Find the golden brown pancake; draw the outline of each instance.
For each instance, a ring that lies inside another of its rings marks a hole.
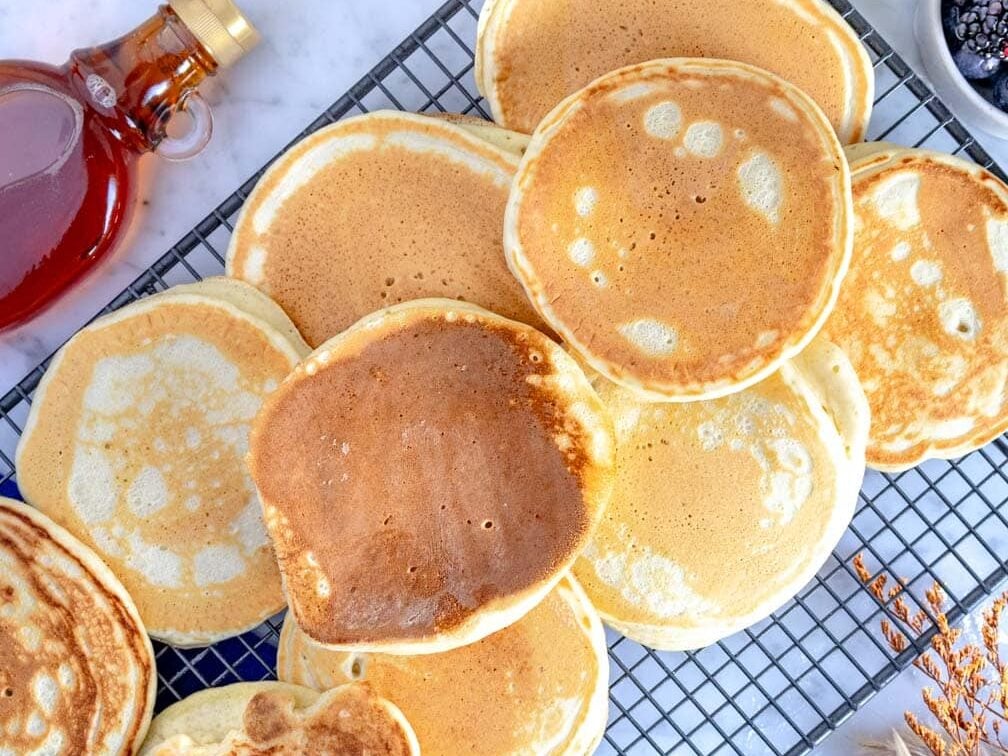
[[[343,685],[321,694],[300,686],[276,682],[236,684],[200,691],[166,709],[154,721],[141,751],[141,756],[274,756],[299,754],[325,756],[418,756],[420,752],[413,730],[397,707],[374,693],[366,684]]]
[[[821,106],[844,143],[861,141],[867,129],[874,93],[874,73],[868,54],[851,28],[828,3],[817,0],[745,0],[721,3],[705,0],[488,0],[482,8],[477,43],[475,76],[478,88],[488,99],[496,121],[516,131],[530,132],[560,100],[611,70],[656,59],[682,56],[737,60],[769,70],[804,90]]]
[[[607,74],[560,105],[540,124],[521,163],[505,217],[505,247],[509,265],[544,320],[595,370],[650,400],[686,401],[725,395],[765,378],[810,341],[832,308],[851,255],[852,215],[848,168],[843,152],[822,112],[805,94],[771,74],[734,62],[682,59],[649,62]]]
[[[0,754],[91,754],[101,756],[135,753],[148,729],[155,699],[156,674],[153,650],[135,607],[125,589],[93,552],[41,513],[18,502],[0,497]]]
[[[285,681],[324,690],[359,679],[367,682],[380,694],[397,704],[414,727],[424,756],[535,754],[542,756],[578,756],[595,751],[605,729],[608,706],[608,660],[602,623],[578,583],[566,576],[542,602],[518,622],[475,643],[445,653],[408,656],[336,652],[314,644],[287,615],[278,650],[278,676]]]
[[[826,329],[828,336],[848,352],[866,390],[873,419],[867,457],[869,466],[892,471],[904,470],[930,457],[955,458],[983,446],[1008,430],[1005,402],[1008,377],[1008,187],[977,165],[942,154],[887,145],[864,145],[852,163],[856,219],[855,252],[847,282]]]
[[[613,445],[609,420],[582,372],[563,350],[538,331],[471,305],[445,300],[418,300],[375,313],[318,349],[292,373],[259,413],[252,432],[249,466],[261,496],[291,607],[298,624],[313,640],[336,649],[418,654],[446,650],[476,641],[518,620],[546,595],[570,565],[600,517],[611,485]]]
[[[254,285],[278,301],[310,344],[315,347],[376,309],[421,297],[445,297],[473,302],[500,314],[539,327],[543,327],[505,266],[501,240],[503,212],[518,159],[511,146],[505,150],[470,132],[471,126],[409,113],[381,111],[343,121],[309,136],[274,163],[247,200],[228,249],[228,274]],[[505,131],[500,137],[515,142]]]
[[[635,640],[659,649],[682,650],[701,648],[761,620],[792,597],[821,567],[851,519],[862,478],[869,417],[867,403],[851,365],[838,347],[817,342],[773,376],[744,391],[714,400],[686,403],[647,403],[617,385],[598,380],[599,395],[612,413],[617,433],[617,482],[603,521],[574,571],[606,623]]]
[[[284,607],[279,574],[262,519],[261,506],[244,463],[250,422],[264,399],[308,350],[278,306],[252,287],[233,280],[212,279],[145,299],[101,319],[79,332],[57,355],[38,389],[17,454],[18,483],[26,498],[98,552],[132,594],[151,636],[178,646],[204,645],[251,628]]]

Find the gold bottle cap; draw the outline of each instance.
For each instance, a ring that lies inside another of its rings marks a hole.
[[[172,9],[222,68],[231,65],[248,52],[260,41],[260,35],[235,4],[230,0],[169,0],[169,4]]]

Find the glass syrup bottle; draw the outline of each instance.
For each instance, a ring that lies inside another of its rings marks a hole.
[[[90,271],[118,245],[130,223],[136,195],[137,164],[143,154],[154,151],[167,159],[185,159],[198,153],[208,142],[212,129],[211,110],[196,89],[204,79],[236,61],[258,42],[258,34],[230,0],[173,0],[127,35],[98,47],[76,50],[61,68],[29,61],[0,61],[0,332],[29,320]],[[184,110],[191,120],[186,134],[169,136],[166,130],[170,118]]]

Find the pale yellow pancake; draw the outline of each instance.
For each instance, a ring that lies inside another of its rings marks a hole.
[[[850,258],[853,232],[848,166],[841,147],[819,108],[795,87],[766,72],[729,61],[680,59],[651,62],[609,73],[560,104],[537,128],[519,169],[505,216],[505,250],[509,265],[544,320],[594,369],[649,400],[688,401],[725,395],[760,381],[804,348],[824,322],[835,301]]]
[[[867,456],[869,466],[888,471],[904,470],[930,457],[955,458],[983,446],[1008,430],[1008,414],[1005,407],[1008,373],[1008,187],[979,166],[943,154],[884,145],[862,145],[852,163],[857,228],[853,262],[839,302],[825,329],[831,339],[847,351],[867,392],[873,419]]]
[[[244,463],[250,422],[265,398],[308,350],[278,306],[252,287],[234,280],[212,279],[148,298],[100,319],[77,334],[57,355],[39,387],[17,454],[17,478],[25,498],[95,549],[129,590],[152,637],[177,645],[204,645],[249,629],[284,607],[279,574],[262,519],[261,506]]]
[[[433,653],[471,643],[514,622],[533,608],[555,585],[583,547],[602,514],[612,481],[613,443],[610,420],[580,369],[561,348],[537,330],[471,305],[444,300],[417,300],[372,314],[311,354],[267,401],[254,424],[248,465],[260,493],[293,615],[312,640],[337,649],[394,653]]]
[[[490,103],[495,120],[513,130],[531,132],[556,103],[607,71],[655,59],[685,56],[737,60],[772,71],[808,93],[822,108],[844,143],[861,141],[866,133],[874,95],[874,73],[868,54],[853,30],[828,3],[820,0],[737,0],[731,3],[708,0],[487,0],[481,11],[476,52],[476,84]]]
[[[598,380],[598,392],[613,415],[617,433],[617,483],[602,523],[574,571],[606,623],[633,639],[658,649],[681,650],[701,648],[759,621],[790,599],[824,563],[852,517],[862,477],[869,417],[867,403],[851,365],[838,347],[816,341],[797,360],[785,364],[776,374],[745,391],[715,400],[678,404],[645,403],[618,386]]]
[[[478,126],[469,119],[459,122],[402,112],[380,111],[346,120],[321,130],[299,143],[273,164],[247,200],[231,240],[227,262],[228,274],[250,283],[277,300],[312,346],[317,346],[376,309],[417,298],[444,297],[468,301],[534,326],[544,327],[505,266],[501,238],[503,214],[523,139],[488,124]]]
[[[135,753],[146,734],[155,703],[156,673],[153,649],[132,600],[117,579],[90,549],[42,514],[18,502],[0,497],[0,755],[84,754],[110,756]]]
[[[363,684],[344,685],[321,693],[299,686],[276,682],[237,683],[201,691],[171,706],[154,719],[140,756],[293,756],[297,754],[324,756],[419,756],[420,750],[410,724],[396,707]]]
[[[597,614],[579,585],[568,576],[532,611],[516,623],[473,644],[440,654],[405,656],[335,652],[312,643],[288,614],[278,648],[278,675],[281,680],[324,690],[359,679],[367,682],[379,693],[398,705],[413,726],[425,756],[532,754],[539,756],[580,756],[593,752],[604,732],[608,707],[608,660],[603,628]]]
[[[479,117],[453,113],[431,113],[426,115],[452,123],[503,150],[514,154],[519,157],[523,154],[527,148],[530,138],[528,134],[516,132],[502,128],[489,121]]]

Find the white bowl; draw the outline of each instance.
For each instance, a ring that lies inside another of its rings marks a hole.
[[[933,85],[942,99],[956,115],[962,116],[971,123],[1000,138],[1008,138],[1008,113],[1000,110],[982,96],[957,69],[944,36],[941,19],[941,0],[919,0],[915,20],[915,31],[923,62]]]

